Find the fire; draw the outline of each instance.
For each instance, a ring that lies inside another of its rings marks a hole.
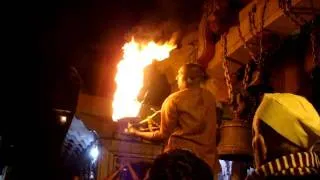
[[[122,48],[124,53],[122,60],[119,63],[117,67],[117,73],[115,79],[117,87],[115,92],[112,106],[113,110],[113,121],[117,121],[122,118],[129,117],[137,117],[141,104],[137,99],[138,94],[143,85],[143,70],[147,65],[151,64],[154,59],[160,61],[169,57],[169,52],[177,47],[171,41],[162,44],[158,44],[152,41],[147,43],[138,43],[132,38],[131,42],[126,43]]]

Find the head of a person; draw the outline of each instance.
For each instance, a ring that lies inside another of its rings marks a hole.
[[[267,162],[288,154],[308,151],[320,140],[320,118],[317,112],[312,105],[303,97],[297,95],[286,93],[266,93],[263,98],[255,114],[252,125],[253,135],[252,145],[253,147],[254,157],[256,168]]]
[[[153,61],[152,59],[152,63],[147,66],[146,69],[150,69],[149,70],[151,74],[154,70],[156,72],[154,73],[159,73],[160,71],[159,70],[160,62],[154,59]]]
[[[156,158],[146,178],[144,179],[151,180],[194,180],[198,179],[205,180],[213,180],[213,175],[209,166],[202,160],[189,151],[183,150],[173,150],[168,152],[167,152],[160,155]]]
[[[176,78],[178,84],[178,88],[181,90],[182,89],[196,87],[200,87],[201,83],[203,83],[207,78],[206,72],[204,68],[200,65],[195,63],[189,63],[184,65],[179,69],[178,74]]]
[[[207,25],[209,30],[214,33],[218,33],[220,31],[219,24],[221,23],[220,20],[216,14],[213,13],[209,15],[207,19]]]

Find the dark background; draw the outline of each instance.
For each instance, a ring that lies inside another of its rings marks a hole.
[[[114,87],[114,77],[116,65],[121,57],[121,48],[125,42],[125,34],[131,31],[132,27],[139,26],[140,22],[146,19],[157,22],[172,20],[182,24],[189,22],[199,17],[202,1],[187,1],[179,0],[172,2],[168,0],[117,0],[113,1],[101,0],[70,0],[60,1],[48,0],[46,1],[15,1],[1,2],[1,53],[1,64],[2,116],[0,122],[1,145],[0,150],[0,166],[9,165],[14,168],[15,179],[59,179],[59,149],[68,126],[62,126],[58,124],[51,108],[61,108],[74,111],[77,103],[77,94],[80,88],[86,93],[112,98]],[[78,70],[80,77],[75,78],[70,71],[71,66]]]
[[[11,14],[5,18],[10,25],[6,27],[10,34],[10,38],[15,56],[24,54],[23,59],[17,58],[16,61],[23,61],[28,64],[40,60],[42,64],[38,62],[34,65],[50,65],[54,64],[70,65],[74,66],[79,72],[83,80],[83,90],[88,93],[108,97],[113,94],[114,85],[113,81],[115,72],[115,67],[121,56],[121,48],[125,42],[124,36],[134,27],[139,25],[141,21],[147,19],[151,22],[158,22],[172,20],[182,24],[189,23],[196,18],[198,18],[201,7],[203,1],[199,1],[193,0],[189,1],[177,0],[173,2],[169,0],[117,0],[113,1],[99,0],[80,0],[52,1],[42,2],[30,2],[18,3],[7,9]],[[28,59],[30,53],[39,57]],[[104,73],[97,68],[105,69]],[[23,51],[27,51],[25,55]]]

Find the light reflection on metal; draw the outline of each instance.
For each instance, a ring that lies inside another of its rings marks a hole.
[[[64,124],[67,122],[67,116],[61,115],[60,117],[60,121],[63,125]]]

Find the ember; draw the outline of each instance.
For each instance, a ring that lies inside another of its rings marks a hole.
[[[120,119],[128,117],[137,117],[141,104],[137,99],[138,94],[143,85],[143,70],[147,65],[151,64],[154,59],[160,61],[169,57],[169,52],[176,48],[176,46],[172,41],[161,44],[158,44],[152,41],[147,43],[141,43],[137,42],[132,38],[131,42],[126,43],[122,48],[124,53],[123,58],[119,63],[117,67],[117,73],[115,79],[117,87],[115,92],[112,106],[113,108],[113,121],[117,121]]]

